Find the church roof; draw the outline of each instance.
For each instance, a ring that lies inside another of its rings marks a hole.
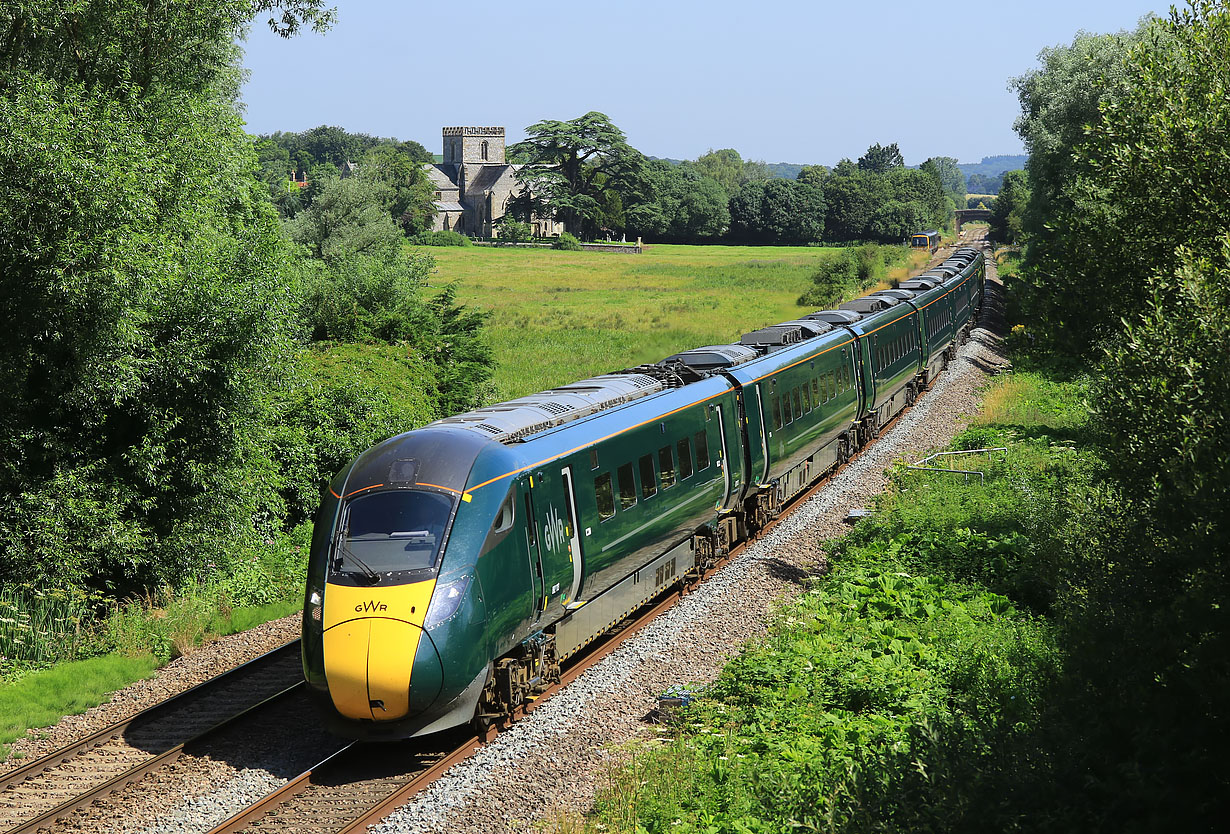
[[[457,189],[458,185],[455,180],[452,171],[446,171],[446,169],[451,169],[455,170],[455,166],[451,165],[438,164],[425,164],[423,167],[430,181],[437,187]]]
[[[459,202],[435,202],[435,204],[437,211],[452,211],[459,212],[464,211],[464,207]]]
[[[511,173],[513,166],[504,164],[496,165],[483,165],[467,188],[467,193],[484,192],[488,191],[507,173]]]

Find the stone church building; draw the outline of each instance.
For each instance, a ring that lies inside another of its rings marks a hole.
[[[505,129],[501,127],[443,127],[443,162],[423,165],[428,177],[434,187],[437,213],[433,226],[433,230],[449,230],[475,237],[496,237],[495,225],[506,213],[509,199],[523,189],[514,175],[519,166],[505,162]],[[531,224],[535,236],[544,237],[558,234],[564,229],[562,224],[534,217]]]

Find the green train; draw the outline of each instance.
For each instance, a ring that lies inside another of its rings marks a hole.
[[[985,265],[982,251],[963,247],[941,266],[895,288],[747,334],[738,343],[690,349],[662,360],[447,418],[390,439],[366,451],[335,477],[319,511],[310,556],[302,639],[305,677],[331,729],[341,735],[372,740],[414,737],[472,722],[499,722],[559,678],[560,665],[662,590],[699,578],[737,542],[752,537],[804,489],[866,445],[941,372],[970,328],[984,293]]]

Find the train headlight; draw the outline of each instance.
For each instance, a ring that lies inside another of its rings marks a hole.
[[[470,576],[466,575],[452,582],[438,585],[435,589],[424,622],[423,629],[428,630],[450,619],[456,613],[465,597],[465,593],[468,587]]]
[[[313,590],[307,599],[308,614],[311,619],[318,623],[322,621],[322,598],[319,591]]]

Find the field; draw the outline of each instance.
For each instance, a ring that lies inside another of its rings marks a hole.
[[[497,358],[496,397],[513,398],[583,378],[657,360],[686,348],[738,340],[742,333],[810,312],[794,302],[811,285],[810,276],[831,250],[818,247],[757,247],[654,245],[640,255],[483,247],[431,248],[438,265],[432,284],[457,283],[459,300],[491,313],[487,329]]]

